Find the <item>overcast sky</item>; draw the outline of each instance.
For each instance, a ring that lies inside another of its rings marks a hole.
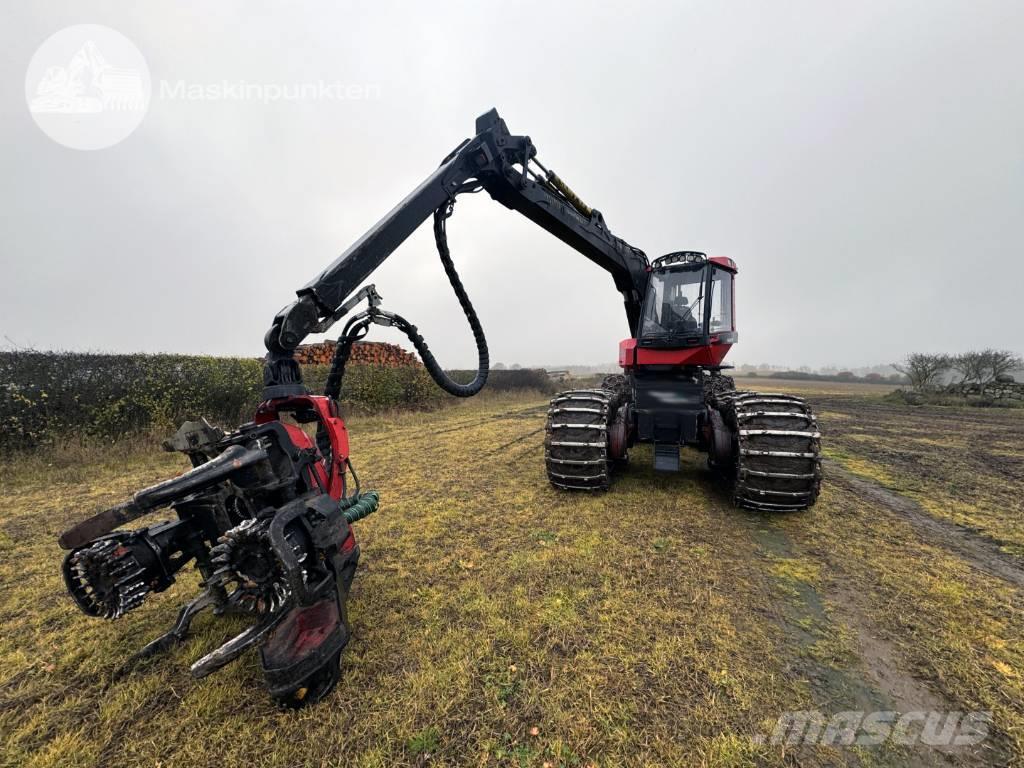
[[[990,345],[1024,352],[1024,2],[952,2],[420,3],[100,3],[96,2],[6,3],[0,35],[0,254],[0,335],[21,347],[257,355],[273,315],[303,285],[421,181],[458,142],[472,134],[476,115],[496,106],[513,132],[530,134],[541,158],[604,215],[612,231],[652,255],[690,248],[736,259],[739,338],[731,362],[854,366],[889,362],[909,351],[957,351]],[[463,199],[448,227],[452,254],[487,332],[493,361],[528,364],[594,364],[612,360],[628,331],[620,297],[607,273],[515,213],[480,195]],[[134,42],[147,61],[155,92],[147,115],[133,135],[107,150],[77,151],[52,142],[35,124],[26,106],[25,77],[32,54],[54,32],[80,22],[111,26]],[[424,226],[372,277],[388,307],[415,322],[445,367],[470,366],[475,360],[472,339]],[[296,101],[192,100],[161,97],[160,84],[225,82],[274,83],[337,82],[369,88],[370,98]],[[371,339],[405,341],[394,332],[375,329]]]

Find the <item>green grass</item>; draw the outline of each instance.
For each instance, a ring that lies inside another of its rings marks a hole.
[[[250,655],[203,681],[191,680],[187,665],[244,625],[201,616],[188,643],[115,683],[111,675],[130,653],[171,624],[178,606],[198,588],[194,573],[116,623],[93,620],[78,613],[62,590],[56,534],[70,523],[184,467],[179,459],[144,445],[114,447],[113,453],[42,456],[4,467],[0,521],[0,765],[37,767],[106,765],[387,766],[905,765],[908,754],[891,750],[786,749],[754,743],[786,711],[818,708],[827,712],[892,705],[859,641],[868,635],[885,639],[900,670],[949,708],[991,708],[995,713],[994,755],[1024,759],[1021,677],[1024,629],[1019,592],[939,547],[918,540],[899,517],[828,486],[819,505],[805,513],[768,518],[732,508],[711,483],[700,456],[686,453],[679,475],[654,475],[649,449],[635,449],[632,464],[607,495],[568,495],[549,488],[543,470],[544,400],[502,395],[438,412],[355,419],[350,424],[353,456],[363,484],[381,491],[381,510],[356,526],[363,554],[350,605],[354,636],[343,656],[343,683],[321,705],[294,713],[275,710],[263,690],[257,662]]]

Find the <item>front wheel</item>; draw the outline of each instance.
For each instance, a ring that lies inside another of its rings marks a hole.
[[[552,485],[558,489],[596,491],[609,489],[615,456],[612,447],[613,440],[625,441],[619,434],[622,428],[617,419],[621,397],[615,390],[601,388],[569,391],[560,393],[551,400],[547,418],[545,441],[545,461],[548,478]],[[623,455],[625,450],[616,445],[616,451]]]
[[[731,461],[714,460],[715,469],[725,475],[732,485],[734,503],[738,506],[765,511],[795,511],[813,507],[819,494],[822,477],[820,450],[820,434],[813,411],[803,399],[791,395],[740,391],[716,398],[716,404],[721,423],[728,432],[728,441],[731,445]]]

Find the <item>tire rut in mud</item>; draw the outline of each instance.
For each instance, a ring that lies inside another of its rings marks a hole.
[[[908,521],[917,533],[929,543],[958,555],[975,569],[1008,582],[1024,591],[1024,563],[1018,558],[1001,550],[999,543],[967,528],[932,516],[914,500],[889,490],[873,481],[859,476],[830,461],[828,465],[830,478],[860,496],[886,508],[891,512]]]
[[[799,651],[785,651],[788,672],[807,683],[814,703],[813,708],[827,719],[845,712],[895,711],[900,713],[924,711],[953,712],[963,709],[933,684],[915,675],[896,645],[886,640],[880,626],[868,615],[860,599],[847,587],[830,579],[818,584],[783,578],[774,573],[764,574],[763,565],[751,562],[749,575],[763,584],[763,613],[780,628],[786,645]],[[873,757],[873,764],[918,768],[933,766],[989,766],[990,752],[969,747],[945,746],[906,749],[886,742]],[[816,558],[792,539],[775,520],[764,516],[751,527],[751,537],[768,564]],[[859,756],[845,750],[829,754],[827,765],[864,765]],[[838,637],[847,637],[849,646],[830,660],[820,651]],[[817,764],[815,752],[806,752],[808,764]]]

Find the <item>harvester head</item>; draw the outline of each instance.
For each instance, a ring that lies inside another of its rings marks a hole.
[[[203,421],[185,423],[164,448],[184,452],[194,467],[182,475],[137,492],[132,499],[81,522],[60,536],[60,546],[69,550],[62,568],[67,588],[78,607],[89,616],[115,620],[174,583],[176,573],[192,561],[202,575],[202,593],[181,609],[175,627],[143,648],[120,672],[125,673],[139,660],[169,649],[185,638],[194,616],[209,607],[217,614],[244,614],[252,619],[252,626],[192,664],[193,676],[204,677],[257,646],[270,695],[282,705],[297,707],[320,700],[339,681],[339,655],[348,641],[347,599],[360,553],[350,524],[375,510],[379,500],[375,492],[360,493],[351,467],[346,430],[333,400],[322,396],[299,395],[264,402],[253,421],[227,434]],[[135,530],[114,530],[162,508],[175,512],[177,518]]]

